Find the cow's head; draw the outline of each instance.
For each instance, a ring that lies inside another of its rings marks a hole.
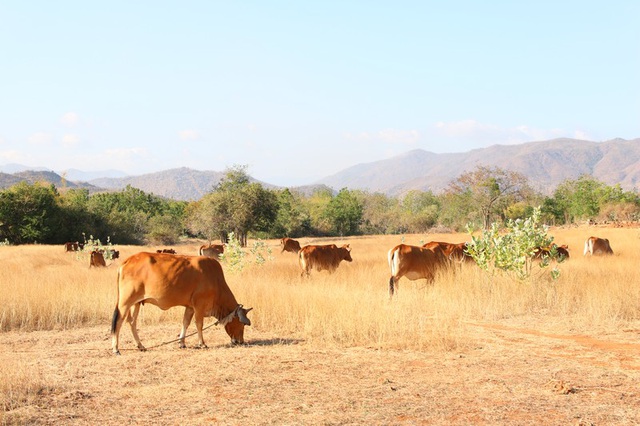
[[[350,246],[349,244],[345,244],[341,247],[342,251],[341,249],[343,256],[343,260],[350,262],[352,262],[352,259],[350,254],[351,250]]]
[[[254,308],[245,309],[242,305],[239,304],[234,311],[233,311],[223,319],[218,322],[224,326],[225,330],[231,339],[232,344],[244,344],[244,339],[243,335],[245,325],[250,326],[251,323],[246,314]]]

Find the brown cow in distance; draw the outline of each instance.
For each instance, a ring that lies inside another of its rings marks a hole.
[[[299,263],[302,270],[301,276],[305,275],[309,276],[311,268],[319,271],[326,270],[332,273],[337,269],[342,260],[352,262],[350,245],[348,243],[339,248],[334,244],[328,245],[308,245],[301,248],[298,254]]]
[[[219,259],[224,252],[224,244],[210,244],[208,245],[202,245],[199,250],[199,255],[212,258]]]
[[[113,354],[120,354],[118,346],[120,329],[125,319],[129,322],[138,349],[145,350],[138,335],[136,324],[141,304],[153,304],[164,310],[177,306],[185,306],[179,342],[180,347],[184,348],[187,329],[194,316],[199,340],[198,347],[206,347],[203,337],[203,323],[204,317],[214,316],[224,328],[234,345],[244,343],[244,326],[252,324],[246,315],[252,308],[246,309],[237,302],[225,279],[220,263],[212,258],[192,256],[176,256],[164,254],[141,252],[126,259],[118,271],[118,300],[113,314],[111,328]]]
[[[612,250],[608,239],[605,239],[591,236],[585,242],[583,256],[588,254],[593,255],[614,255],[613,250]]]
[[[536,248],[533,255],[533,259],[537,260],[546,257],[550,257],[555,248],[557,255],[557,261],[561,262],[570,258],[568,245],[563,245],[559,246],[554,243],[547,247],[540,247]]]
[[[286,252],[284,251],[289,252],[297,254],[301,249],[301,247],[298,241],[287,237],[281,239],[280,243],[281,247],[281,253]]]
[[[90,263],[89,268],[94,267],[106,267],[106,263],[102,252],[98,250],[95,250],[90,253]]]
[[[436,271],[441,268],[447,267],[449,263],[449,259],[445,254],[440,245],[435,244],[430,247],[422,247],[403,244],[399,244],[388,251],[388,261],[391,272],[391,276],[389,282],[389,294],[391,298],[398,286],[399,279],[404,276],[410,280],[427,279],[429,282],[434,280]]]
[[[434,249],[436,247],[440,247],[445,255],[449,261],[459,263],[474,262],[473,257],[467,253],[467,242],[459,243],[437,242],[434,241],[426,243],[421,247],[426,248]]]
[[[174,249],[159,249],[155,251],[158,253],[176,254],[178,253],[174,250]]]
[[[80,243],[77,241],[75,242],[67,242],[64,244],[64,248],[65,252],[72,252],[80,250],[82,250],[84,246],[84,244]]]

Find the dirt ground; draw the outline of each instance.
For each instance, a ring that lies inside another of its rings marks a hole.
[[[251,328],[244,333],[249,345],[232,348],[223,330],[213,327],[204,332],[209,349],[195,349],[196,337],[187,338],[188,349],[178,349],[177,343],[161,344],[176,335],[180,325],[144,326],[140,331],[143,342],[150,348],[146,353],[135,350],[128,326],[121,335],[122,356],[111,355],[108,327],[24,333],[14,332],[0,334],[0,363],[5,367],[20,365],[45,384],[30,404],[2,414],[2,424],[123,424],[324,425],[397,424],[630,425],[640,424],[640,329],[621,330],[614,334],[584,335],[563,334],[532,320],[519,319],[493,323],[466,323],[462,327],[470,345],[456,352],[393,351],[370,348],[325,348],[310,345],[300,338],[273,335]]]

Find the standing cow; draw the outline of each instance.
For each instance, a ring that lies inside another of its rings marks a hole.
[[[224,252],[224,244],[210,244],[208,245],[202,245],[199,249],[199,255],[213,258],[218,259]]]
[[[120,329],[125,319],[129,322],[137,347],[141,350],[145,350],[138,335],[136,323],[141,303],[154,304],[163,310],[176,306],[185,306],[181,333],[179,337],[179,346],[185,348],[185,338],[187,329],[194,315],[198,334],[200,347],[206,347],[202,335],[204,317],[214,316],[225,329],[233,344],[244,343],[244,325],[252,325],[246,314],[252,309],[246,309],[237,302],[226,282],[221,266],[217,260],[205,257],[180,256],[164,254],[141,252],[126,259],[118,271],[118,301],[113,315],[111,328],[112,338],[112,349],[115,354],[119,354],[118,344]]]
[[[285,252],[290,252],[296,254],[300,252],[301,248],[300,243],[296,240],[286,237],[281,239],[280,243],[281,247],[281,253]]]
[[[590,236],[585,242],[583,256],[588,254],[593,255],[613,255],[613,251],[611,247],[608,239],[598,238],[599,237]]]
[[[94,267],[106,267],[106,263],[104,257],[103,252],[99,250],[93,250],[90,254],[90,263],[89,268]]]
[[[302,270],[301,276],[309,276],[311,268],[319,271],[326,270],[332,273],[337,269],[342,260],[352,262],[351,253],[351,249],[348,243],[339,248],[334,244],[328,245],[308,245],[300,249],[298,256],[300,266]]]
[[[423,247],[401,244],[389,249],[388,256],[388,262],[390,267],[391,275],[389,282],[389,296],[392,297],[398,286],[399,279],[404,276],[411,280],[426,279],[433,282],[437,270],[447,266],[449,262],[448,258],[445,254],[440,245],[436,244],[431,247]]]

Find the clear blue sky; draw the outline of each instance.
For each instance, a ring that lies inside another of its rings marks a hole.
[[[306,184],[359,163],[384,159],[417,148],[439,153],[467,151],[486,146],[568,137],[596,141],[640,138],[640,1],[315,1],[5,1],[0,2],[0,164],[16,163],[60,171],[72,168],[88,171],[115,169],[134,175],[180,167],[220,171],[232,165],[248,165],[249,174],[266,182],[284,185]]]

